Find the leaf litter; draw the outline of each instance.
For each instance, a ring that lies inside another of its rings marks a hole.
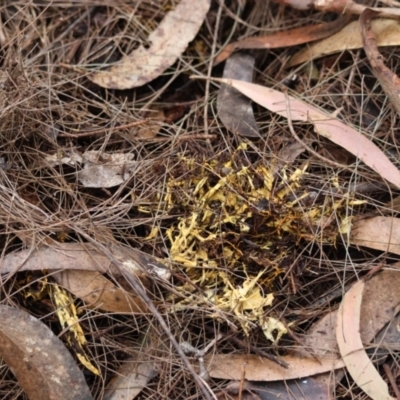
[[[260,1],[252,8],[242,2],[225,4],[214,2],[171,2],[107,3],[94,1],[88,6],[55,2],[1,7],[0,41],[3,46],[0,107],[1,111],[0,198],[2,306],[24,309],[59,336],[75,367],[83,371],[91,397],[196,398],[265,398],[267,389],[276,396],[317,396],[351,398],[362,394],[364,383],[340,359],[334,327],[340,301],[368,271],[384,270],[366,282],[360,312],[345,328],[359,330],[362,346],[387,347],[384,366],[375,362],[374,352],[366,352],[373,362],[374,386],[383,370],[394,381],[397,348],[380,336],[395,317],[398,286],[396,271],[396,200],[399,190],[396,116],[390,112],[393,101],[374,66],[379,54],[371,52],[375,59],[350,49],[314,60],[312,73],[306,69],[291,70],[288,62],[296,49],[289,49],[287,32],[319,31],[321,25],[337,28],[345,19],[327,15],[326,10],[360,15],[366,7],[349,2],[318,4],[320,11],[304,12]],[[189,74],[219,78],[223,66],[213,67],[217,54],[227,48],[257,46],[262,37],[281,39],[280,47],[261,42],[270,49],[242,52],[228,58],[226,68],[236,60],[252,60],[240,73],[223,78],[248,80],[231,87],[224,80],[220,93],[213,82],[190,81]],[[21,390],[6,365],[0,391],[15,399]],[[398,72],[396,48],[380,50],[394,74]],[[4,357],[24,388],[24,366]],[[245,114],[254,134],[250,136],[241,124]],[[397,11],[390,6],[380,9],[384,15],[396,15]],[[318,37],[312,35],[292,38],[303,43]],[[379,19],[370,23],[381,28],[390,22]],[[36,326],[24,336],[36,339]],[[306,9],[309,3],[291,3]],[[237,87],[248,96],[238,95]]]

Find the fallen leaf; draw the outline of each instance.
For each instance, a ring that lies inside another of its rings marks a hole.
[[[51,275],[59,285],[66,289],[77,297],[83,300],[87,306],[99,308],[106,311],[118,313],[126,313],[143,314],[148,312],[148,308],[141,298],[133,296],[123,289],[117,286],[99,272],[78,270],[65,270]]]
[[[173,65],[180,55],[184,52],[187,47],[189,42],[193,40],[201,26],[210,6],[210,0],[181,0],[174,10],[167,13],[159,25],[149,36],[148,41],[151,45],[148,49],[141,45],[130,54],[122,59],[119,63],[111,67],[106,71],[102,71],[95,73],[89,77],[93,82],[105,88],[120,89],[128,89],[141,86],[151,81],[159,76],[168,68]]]
[[[356,130],[350,127],[328,114],[306,103],[289,96],[286,98],[285,94],[276,90],[256,84],[235,80],[212,78],[218,82],[229,84],[254,101],[264,107],[284,117],[288,116],[288,105],[292,121],[300,121],[312,123],[316,132],[344,148],[359,158],[367,165],[384,178],[398,187],[400,187],[400,172],[396,167],[382,151],[367,138]]]
[[[360,219],[355,221],[352,226],[349,240],[351,244],[356,245],[363,246],[386,252],[391,252],[396,254],[400,254],[400,219],[389,217],[380,217],[376,217],[365,219]]]
[[[137,397],[150,380],[157,376],[157,369],[154,362],[139,360],[136,357],[125,360],[121,366],[115,373],[114,377],[110,381],[105,389],[104,400],[131,400]]]
[[[364,47],[358,21],[353,21],[337,33],[325,39],[310,45],[296,53],[289,61],[288,67],[290,67],[331,54],[348,50],[360,49]],[[400,44],[400,25],[397,20],[380,18],[372,20],[372,30],[376,37],[376,42],[377,46],[395,46]]]
[[[135,133],[131,137],[138,139],[143,138],[147,139],[156,137],[160,130],[162,126],[162,122],[165,122],[166,118],[164,110],[160,109],[154,109],[156,110],[146,111],[143,115],[143,119],[148,119],[148,123],[139,127]],[[129,135],[125,135],[126,138]]]
[[[20,271],[37,270],[76,270],[97,271],[103,273],[108,273],[117,277],[121,276],[119,269],[110,264],[109,259],[90,244],[86,243],[57,243],[50,247],[43,247],[33,250],[24,250],[8,254],[4,258],[0,260],[0,274],[13,274]],[[130,273],[142,280],[147,278],[149,272],[153,273],[163,280],[168,280],[170,276],[169,270],[157,259],[136,249],[128,248],[121,246],[110,246],[111,251],[118,257],[128,269]]]
[[[216,354],[205,357],[206,366],[210,376],[213,378],[221,379],[240,380],[243,375],[243,369],[245,374],[245,379],[253,381],[275,381],[302,378],[318,374],[340,368],[344,366],[343,362],[329,356],[320,357],[319,362],[311,357],[304,358],[288,356],[282,356],[281,359],[285,362],[289,364],[289,368],[287,369],[266,358],[261,358],[257,355],[237,354]]]
[[[315,323],[311,327],[301,339],[304,347],[289,352],[289,355],[296,357],[305,357],[310,355],[310,352],[317,357],[328,355],[334,359],[340,360],[340,355],[336,339],[336,332],[337,310],[328,313],[321,318]],[[326,399],[333,399],[334,390],[337,384],[343,377],[345,373],[343,369],[339,369],[331,371],[313,376],[313,383],[309,389],[323,392],[321,398]],[[289,381],[288,384],[292,383],[296,383],[296,386],[302,386],[303,380],[293,382]],[[307,390],[308,386],[303,389]],[[308,398],[315,398],[310,396]]]
[[[119,153],[109,154],[99,151],[86,151],[82,156],[84,164],[83,170],[78,173],[78,178],[84,187],[103,188],[107,188],[119,185],[130,179],[133,175],[137,166],[137,162],[133,160],[134,154],[130,153]]]
[[[364,288],[364,281],[359,281],[345,294],[338,311],[336,332],[339,349],[348,371],[357,385],[369,396],[374,400],[393,400],[394,398],[389,395],[388,388],[386,384],[373,365],[365,351],[360,336],[360,320],[362,296]]]
[[[329,397],[324,386],[313,377],[308,377],[305,379],[301,379],[271,382],[269,382],[264,384],[260,383],[249,385],[249,389],[257,394],[261,400],[306,400],[319,399],[328,400]]]
[[[364,286],[363,299],[361,307],[360,327],[361,339],[363,343],[368,344],[372,342],[380,330],[392,320],[394,316],[397,305],[398,307],[400,296],[400,274],[399,265],[395,264],[390,266],[392,269],[384,270],[367,281]]]
[[[252,37],[228,44],[215,59],[215,65],[225,60],[235,51],[241,49],[271,49],[275,48],[293,46],[325,38],[330,36],[345,26],[349,20],[349,16],[341,16],[332,22],[324,23],[292,29],[287,31],[279,32],[270,35],[258,37]],[[241,79],[238,77],[232,77],[230,78]]]
[[[262,400],[262,398],[254,391],[252,385],[247,381],[242,382],[234,381],[230,383],[224,388],[220,390],[215,393],[215,398],[218,400]]]
[[[367,8],[360,16],[360,25],[362,34],[364,49],[370,63],[373,71],[384,91],[395,108],[399,114],[400,112],[400,78],[385,65],[379,52],[377,47],[375,34],[372,29],[371,19],[375,16],[380,14]]]
[[[30,400],[56,400],[60,399],[71,400],[88,400],[93,399],[82,373],[78,368],[72,356],[60,340],[53,334],[51,330],[38,320],[24,311],[8,306],[0,305],[0,355],[15,375]]]
[[[292,163],[296,160],[298,156],[304,152],[306,150],[304,146],[302,146],[299,142],[295,141],[294,141],[285,146],[279,151],[278,156],[279,160],[283,163]]]
[[[235,134],[246,137],[259,137],[259,133],[253,112],[251,101],[234,88],[226,84],[222,84],[218,93],[217,104],[218,115],[225,127]],[[234,55],[227,60],[224,68],[223,77],[227,79],[238,79],[249,82],[253,81],[254,57],[244,54],[238,54]]]
[[[69,165],[75,167],[77,164],[82,163],[83,159],[82,160],[82,155],[77,152],[76,150],[72,149],[64,152],[59,152],[54,154],[45,156],[44,160],[46,161],[47,165],[51,166],[55,166],[63,164]]]

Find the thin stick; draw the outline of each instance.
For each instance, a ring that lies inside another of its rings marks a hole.
[[[77,133],[62,133],[57,136],[59,137],[83,137],[100,134],[113,132],[133,127],[142,125],[150,121],[149,119],[144,119],[142,120],[141,120],[113,127],[102,128],[97,130],[84,131]]]
[[[396,380],[393,375],[390,367],[387,363],[383,363],[383,368],[391,385],[394,392],[397,400],[400,400],[400,392],[397,386]]]
[[[179,141],[202,140],[213,140],[217,139],[217,135],[215,134],[184,134],[186,135],[181,135],[176,137],[156,138],[133,138],[134,140],[146,142],[161,142],[174,141],[172,140]]]
[[[211,74],[213,66],[213,59],[215,55],[217,42],[218,32],[223,7],[224,3],[224,0],[220,0],[220,2],[215,24],[214,35],[209,64],[207,74],[207,78],[205,86],[205,95],[204,118],[204,131],[208,133],[208,100],[210,88],[210,82]]]

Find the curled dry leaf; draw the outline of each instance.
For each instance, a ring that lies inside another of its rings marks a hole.
[[[396,254],[400,254],[400,219],[389,217],[382,217],[380,216],[367,219],[360,219],[354,222],[351,231],[349,240],[351,244],[363,246],[383,251],[391,252]]]
[[[93,398],[85,381],[83,374],[78,368],[72,356],[60,340],[41,322],[24,311],[7,306],[0,305],[0,355],[14,373],[30,400],[56,400],[60,399],[71,400],[89,400]]]
[[[370,9],[366,9],[360,16],[360,25],[362,34],[364,49],[371,65],[373,71],[384,91],[399,114],[400,112],[400,78],[387,67],[382,60],[382,57],[378,50],[375,35],[373,31],[371,22],[372,18],[380,14]]]
[[[223,83],[229,84],[254,101],[264,107],[282,116],[287,118],[289,110],[290,112],[291,120],[308,122],[312,123],[316,132],[349,151],[384,178],[398,187],[400,187],[400,172],[396,167],[382,151],[361,133],[345,124],[332,116],[308,104],[276,90],[255,84],[236,80],[218,79],[213,77],[213,80]]]
[[[252,105],[250,100],[239,92],[234,88],[226,84],[222,84],[218,94],[217,103],[218,115],[221,120],[227,129],[236,134],[246,137],[259,137],[258,127],[254,117]],[[244,54],[235,54],[227,60],[224,69],[223,77],[227,79],[238,79],[249,82],[253,81],[254,57]]]
[[[120,89],[128,89],[141,86],[151,81],[159,76],[177,60],[187,47],[189,42],[193,40],[201,26],[210,6],[210,0],[181,0],[174,10],[167,13],[159,25],[149,36],[150,48],[145,48],[142,44],[129,55],[125,57],[117,64],[111,67],[109,70],[98,72],[88,77],[95,83],[105,88]]]
[[[321,41],[311,44],[294,55],[289,61],[288,66],[291,67],[308,61],[314,59],[331,54],[348,50],[359,49],[363,47],[363,43],[358,21],[353,21],[337,33]],[[400,44],[400,25],[397,20],[380,18],[372,20],[372,30],[376,37],[376,42],[377,46],[394,46]]]
[[[358,386],[369,396],[374,400],[395,400],[389,394],[387,385],[374,367],[363,346],[360,334],[360,320],[362,296],[364,288],[364,281],[359,281],[346,293],[340,306],[338,312],[336,333],[339,349],[348,371]]]
[[[84,301],[89,307],[97,307],[103,310],[118,313],[126,313],[143,314],[148,312],[148,308],[141,298],[133,296],[123,289],[117,286],[99,272],[78,270],[67,270],[51,275],[60,285]]]
[[[278,32],[267,36],[256,37],[252,37],[228,44],[217,57],[214,64],[217,64],[227,59],[235,51],[241,49],[269,49],[283,47],[293,46],[329,37],[341,29],[349,22],[349,16],[342,16],[331,22],[297,28],[282,32]],[[241,79],[238,77],[232,77],[230,78]]]

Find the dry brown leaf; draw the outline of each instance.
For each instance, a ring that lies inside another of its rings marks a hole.
[[[218,94],[217,103],[218,115],[225,127],[235,134],[246,137],[259,137],[259,133],[256,121],[253,112],[251,101],[246,97],[230,85],[222,84]],[[224,69],[223,77],[227,79],[238,79],[249,82],[253,81],[253,74],[255,58],[249,55],[239,53],[234,55],[227,60]]]
[[[30,400],[89,400],[93,398],[82,373],[78,368],[72,356],[60,340],[42,323],[34,317],[23,311],[12,307],[0,305],[0,355],[11,369]]]
[[[35,270],[76,270],[97,271],[103,273],[110,273],[114,276],[121,276],[119,270],[110,264],[109,259],[98,251],[95,247],[87,243],[56,243],[50,247],[43,247],[33,250],[30,249],[8,254],[0,262],[0,274],[12,274],[20,271]],[[121,260],[122,262],[133,275],[141,279],[147,279],[147,272],[154,272],[159,278],[168,280],[170,275],[167,268],[155,258],[136,249],[121,247],[123,246],[111,246],[110,248],[117,258]]]
[[[339,308],[338,312],[336,333],[339,349],[345,363],[348,371],[358,386],[369,396],[374,400],[395,400],[389,395],[388,388],[386,384],[373,365],[365,351],[361,340],[360,331],[360,320],[362,296],[364,288],[364,281],[359,281],[346,293]]]
[[[140,139],[141,138],[147,139],[156,137],[160,130],[162,126],[162,122],[166,120],[165,112],[161,109],[157,109],[148,111],[143,114],[143,118],[150,120],[147,124],[140,126],[136,132],[132,136],[132,138]]]
[[[283,47],[293,46],[329,37],[345,26],[349,20],[349,16],[343,16],[331,22],[297,28],[282,32],[278,32],[267,36],[256,37],[252,37],[228,44],[220,53],[215,60],[215,65],[226,60],[235,51],[241,49],[269,49]],[[237,77],[232,77],[230,78],[241,79]]]
[[[252,390],[252,386],[248,381],[240,382],[234,381],[229,383],[225,388],[220,390],[215,393],[215,398],[218,400],[263,400],[260,396]]]
[[[290,355],[296,357],[302,357],[309,356],[311,351],[317,358],[321,356],[329,355],[333,358],[339,360],[340,356],[339,350],[337,345],[335,327],[336,329],[337,314],[337,310],[330,312],[322,317],[315,323],[312,326],[302,338],[302,344],[304,345],[304,349],[301,348],[294,351],[289,352]],[[313,377],[316,390],[323,392],[323,396],[320,398],[329,399],[333,398],[334,389],[336,385],[344,376],[344,369],[339,369],[334,371],[329,371],[325,373],[319,374]],[[311,391],[314,387],[312,384]]]
[[[249,389],[259,395],[261,400],[317,400],[315,399],[324,400],[330,400],[330,398],[326,391],[325,385],[316,380],[315,377],[307,377],[307,379],[300,379],[284,381],[279,381],[264,383],[253,384],[249,385]]]
[[[150,380],[154,378],[157,374],[157,370],[154,362],[148,361],[138,361],[136,357],[124,361],[120,368],[116,372],[114,376],[108,384],[105,390],[104,400],[131,400],[137,397]]]
[[[393,253],[400,254],[400,219],[389,217],[382,217],[380,216],[367,219],[359,219],[353,223],[350,236],[350,243],[354,245],[364,246],[378,250],[391,252]]]
[[[328,114],[306,103],[289,96],[286,98],[285,94],[273,89],[252,83],[235,80],[230,80],[213,78],[213,80],[223,83],[229,84],[254,101],[264,107],[286,118],[288,114],[287,103],[289,103],[291,119],[295,121],[302,121],[312,123],[316,132],[344,148],[356,156],[380,175],[384,178],[398,187],[400,187],[400,172],[382,151],[367,138],[356,130],[350,127]]]
[[[77,297],[83,300],[89,307],[97,307],[103,310],[118,313],[126,313],[143,314],[148,312],[148,308],[141,298],[133,296],[123,289],[117,286],[98,272],[93,271],[75,270],[66,270],[52,275],[53,278],[62,286]]]
[[[374,276],[365,283],[361,308],[360,330],[362,342],[366,344],[371,343],[381,329],[393,319],[395,310],[399,303],[400,295],[400,269],[393,270],[385,270]],[[392,268],[399,267],[395,265],[391,265]]]
[[[379,52],[377,47],[375,35],[373,31],[371,22],[372,18],[380,14],[370,9],[366,9],[360,16],[360,25],[362,34],[364,49],[371,65],[373,71],[384,91],[395,108],[399,114],[400,112],[400,78],[385,65]]]
[[[101,71],[96,73],[89,77],[93,82],[105,88],[120,89],[128,89],[141,86],[151,81],[159,76],[168,68],[174,64],[187,47],[189,42],[193,40],[201,26],[210,6],[210,0],[181,0],[174,10],[167,13],[159,25],[149,36],[148,40],[151,44],[149,48],[146,48],[142,45],[136,49],[130,54],[122,59],[118,64],[112,66],[106,71]]]
[[[289,61],[288,66],[290,67],[327,55],[348,50],[359,49],[363,47],[363,44],[358,21],[353,21],[337,33],[325,39],[310,45],[296,53]],[[377,46],[394,46],[400,44],[400,25],[397,20],[380,18],[372,21],[372,29],[376,37],[376,42]]]
[[[261,358],[257,355],[235,354],[217,354],[205,357],[206,365],[209,375],[213,378],[221,379],[240,380],[243,375],[243,369],[245,372],[245,379],[253,381],[272,381],[294,379],[306,377],[333,370],[345,366],[342,361],[330,356],[319,357],[320,363],[311,357],[305,358],[289,356],[282,356],[281,359],[285,362],[289,364],[289,368],[287,369],[266,358]]]
[[[129,153],[120,153],[108,154],[101,151],[96,151],[86,151],[82,156],[84,164],[83,170],[78,173],[78,178],[84,187],[101,188],[107,188],[119,185],[130,179],[133,175],[138,165],[137,161],[133,160],[135,154]]]

